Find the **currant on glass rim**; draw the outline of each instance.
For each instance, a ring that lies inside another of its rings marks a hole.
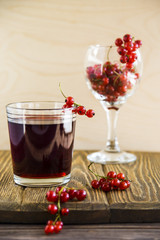
[[[65,96],[65,95],[62,90],[61,87],[60,82],[59,84],[60,92],[61,92],[65,99],[65,105],[64,103],[63,108],[69,108],[73,107],[73,112],[74,112],[80,115],[85,115],[89,118],[92,118],[95,114],[94,110],[90,109],[88,110],[87,111],[85,107],[76,103],[75,102],[73,97],[71,96],[67,96],[69,97]]]

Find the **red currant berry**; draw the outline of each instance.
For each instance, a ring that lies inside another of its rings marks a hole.
[[[72,106],[74,103],[74,98],[70,96],[68,97],[67,97],[65,101],[68,106]]]
[[[77,193],[76,197],[79,201],[83,201],[86,197],[86,191],[84,190],[78,190]]]
[[[125,34],[123,37],[123,41],[126,42],[131,42],[132,40],[132,36],[129,34]]]
[[[124,93],[128,92],[127,91],[127,86],[125,84],[124,86],[118,87],[118,92],[123,94]]]
[[[58,221],[54,224],[63,226],[63,222],[62,221]]]
[[[135,43],[136,44],[137,44],[139,48],[142,44],[142,41],[140,40],[136,40]]]
[[[120,55],[125,55],[127,51],[124,47],[120,46],[121,47],[118,47],[117,51],[119,54]]]
[[[128,180],[123,181],[127,183],[127,188],[131,187],[130,186],[130,181]]]
[[[127,60],[128,63],[134,63],[136,61],[137,57],[138,56],[134,53],[133,53],[130,55],[129,56]]]
[[[52,195],[54,191],[48,191],[46,194],[46,198],[48,201],[52,201]]]
[[[55,228],[53,225],[46,225],[45,229],[44,230],[46,234],[53,233]]]
[[[53,225],[54,222],[52,220],[48,220],[47,225]]]
[[[109,78],[105,77],[102,79],[104,85],[107,85],[109,82]]]
[[[94,68],[90,66],[89,68],[88,66],[86,70],[87,74],[89,74],[89,75],[94,73]]]
[[[63,208],[61,209],[61,213],[63,216],[67,216],[69,213],[69,209],[67,208]]]
[[[131,53],[133,59],[135,60],[133,61],[137,60],[137,54],[133,52],[132,51],[132,55]]]
[[[139,45],[138,44],[134,42],[133,45],[132,51],[136,51],[139,47]]]
[[[107,182],[105,178],[101,178],[99,181],[99,185],[102,186],[103,183],[106,182]]]
[[[105,90],[105,86],[103,85],[99,85],[98,87],[98,91],[104,92],[103,91]]]
[[[115,45],[117,46],[121,46],[123,44],[123,40],[121,38],[117,38],[115,41]]]
[[[46,197],[49,202],[57,202],[58,198],[58,197],[54,191],[49,191],[48,193],[47,191]]]
[[[62,225],[55,225],[54,227],[54,231],[56,234],[60,232],[62,229]]]
[[[100,185],[98,180],[92,180],[91,184],[94,189],[98,189]]]
[[[128,186],[126,182],[125,181],[121,181],[123,182],[120,182],[119,188],[121,189],[119,190],[123,190],[127,189]]]
[[[86,112],[86,110],[84,106],[81,106],[77,107],[77,113],[80,115],[84,115]]]
[[[138,79],[139,77],[139,73],[135,73],[135,78]]]
[[[133,85],[132,84],[131,82],[127,82],[127,88],[130,89],[131,89]]]
[[[116,173],[114,171],[110,171],[109,173],[108,171],[107,177],[111,179],[114,178],[116,178]]]
[[[125,45],[125,49],[127,49],[127,51],[132,51],[133,47],[134,46],[132,42],[126,42]]]
[[[74,107],[72,111],[73,113],[77,113],[77,107]]]
[[[125,175],[123,173],[119,173],[118,175],[117,173],[117,179],[122,180],[126,179],[125,178]]]
[[[76,197],[77,191],[76,189],[71,189],[68,191],[70,200],[71,200]]]
[[[53,204],[50,204],[48,207],[48,211],[52,214],[56,214],[58,212],[58,208],[57,205]]]
[[[101,64],[98,64],[94,66],[94,73],[96,77],[97,78],[101,78],[102,76],[101,68]]]
[[[127,57],[124,55],[120,57],[120,62],[122,63],[126,63],[127,61]]]
[[[105,62],[103,66],[106,67],[109,65],[111,65],[111,63],[112,62],[109,61]]]
[[[120,180],[116,178],[114,179],[112,179],[111,183],[111,187],[114,189],[118,189],[118,188],[120,184]]]
[[[63,203],[68,201],[69,199],[69,194],[66,192],[62,192],[60,196],[60,201]]]
[[[95,114],[95,113],[92,109],[88,109],[90,110],[87,110],[86,115],[88,118],[92,118]]]
[[[111,190],[111,183],[109,182],[104,182],[103,184],[102,182],[101,189],[106,192],[107,192]]]
[[[95,91],[96,90],[98,89],[98,85],[94,83],[92,83],[92,87]]]
[[[66,104],[64,104],[62,108],[65,109],[66,108],[70,108],[70,106]]]
[[[112,95],[114,91],[114,87],[110,85],[106,87],[106,90],[107,94],[111,94]]]
[[[62,188],[63,187],[57,187],[56,190],[56,194],[60,193],[59,192]],[[62,192],[66,192],[67,191],[66,188],[63,188]]]
[[[117,99],[119,96],[120,95],[119,92],[115,91],[114,93],[114,97]]]
[[[109,69],[106,70],[107,77],[108,76],[112,76],[114,72],[113,71],[113,70],[109,68]]]
[[[126,63],[126,68],[128,69],[132,69],[133,68],[133,64],[131,63]]]

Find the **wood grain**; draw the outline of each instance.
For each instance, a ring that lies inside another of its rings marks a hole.
[[[107,224],[103,225],[97,224],[99,225],[64,225],[63,230],[60,234],[54,235],[50,237],[50,238],[62,240],[68,240],[72,239],[76,240],[103,239],[111,240],[115,239],[124,240],[128,239],[133,240],[144,240],[159,239],[160,233],[160,224],[153,224],[148,224]],[[11,239],[9,240],[15,239],[17,240],[24,239],[22,240],[29,239],[31,240],[39,238],[44,240],[48,240],[49,236],[45,235],[43,230],[45,225],[25,225],[1,224],[0,227],[0,239],[2,240]]]
[[[6,210],[9,211],[19,211],[22,199],[23,187],[16,186],[13,181],[13,173],[12,169],[10,152],[8,151],[0,151],[0,211]]]
[[[137,161],[129,164],[113,165],[108,165],[92,164],[92,170],[101,175],[106,175],[108,171],[123,172],[128,179],[132,180],[131,187],[125,191],[111,191],[106,194],[99,189],[94,191],[90,186],[91,180],[95,178],[87,169],[88,164],[87,155],[90,151],[75,151],[73,156],[72,173],[71,181],[66,185],[70,187],[82,188],[87,191],[87,197],[83,202],[74,201],[70,201],[64,204],[64,206],[69,207],[71,211],[68,217],[63,219],[65,223],[74,224],[86,223],[131,222],[160,222],[160,195],[159,191],[160,187],[160,179],[159,175],[160,163],[160,153],[134,152],[137,156]],[[1,178],[0,191],[0,222],[25,223],[44,223],[50,218],[50,214],[47,211],[48,202],[46,201],[45,196],[46,192],[54,187],[48,188],[33,188],[16,186],[13,182],[11,160],[9,151],[0,151],[0,174]]]
[[[121,110],[118,125],[118,135],[120,143],[123,149],[143,151],[159,151],[159,142],[160,130],[159,126],[160,112],[160,96],[159,92],[160,84],[159,78],[160,74],[159,62],[160,56],[160,36],[159,32],[160,26],[160,0],[136,0],[132,1],[124,0],[116,0],[112,1],[108,0],[58,0],[60,1],[52,0],[0,0],[0,114],[0,149],[9,149],[9,142],[5,109],[5,105],[10,102],[29,100],[64,100],[59,91],[58,85],[60,81],[64,92],[68,95],[73,95],[77,102],[95,110],[96,116],[91,120],[84,118],[79,118],[77,122],[75,149],[101,149],[105,146],[107,131],[105,114],[98,101],[92,96],[87,87],[84,78],[84,59],[86,51],[89,45],[100,43],[109,45],[114,42],[115,38],[123,36],[126,33],[130,33],[143,41],[143,46],[142,50],[144,63],[144,68],[142,81],[136,93]]]
[[[133,163],[128,164],[114,165],[104,165],[104,172],[107,173],[111,169],[117,172],[123,172],[128,179],[132,180],[131,187],[126,191],[112,191],[108,193],[107,199],[108,199],[111,212],[111,222],[142,222],[142,221],[147,222],[152,222],[154,218],[154,222],[160,221],[160,191],[159,193],[160,185],[160,178],[159,174],[160,164],[160,154],[156,153],[150,153],[145,152],[141,153],[136,153],[137,157],[137,161]]]

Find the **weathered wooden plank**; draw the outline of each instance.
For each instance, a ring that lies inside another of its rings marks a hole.
[[[3,240],[9,239],[11,240],[15,239],[18,240],[23,239],[23,240],[27,239],[34,240],[39,238],[45,240],[51,239],[68,240],[72,239],[77,240],[96,239],[94,240],[101,239],[110,240],[114,239],[122,240],[127,239],[136,240],[144,240],[159,239],[160,233],[160,224],[146,224],[148,225],[140,224],[111,224],[99,225],[101,224],[95,225],[64,225],[63,229],[60,234],[48,236],[44,234],[44,225],[26,225],[20,224],[22,225],[8,224],[0,224],[0,239]]]
[[[7,209],[7,211],[11,210],[12,211],[19,211],[22,200],[23,187],[22,187],[15,185],[14,181],[13,180],[13,174],[11,161],[10,152],[8,151],[0,151],[0,211],[3,211]]]
[[[111,170],[118,172],[123,172],[128,179],[132,180],[131,187],[125,191],[112,191],[108,193],[107,197],[109,202],[111,213],[111,222],[160,222],[160,177],[159,173],[160,165],[160,153],[148,153],[144,152],[142,153],[136,153],[137,157],[137,161],[133,163],[128,164],[116,165],[105,165],[103,169],[105,173]]]

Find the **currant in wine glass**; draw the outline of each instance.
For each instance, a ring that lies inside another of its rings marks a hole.
[[[87,157],[91,162],[95,162],[103,164],[110,163],[128,163],[136,160],[136,155],[126,152],[125,152],[120,149],[116,134],[116,128],[118,115],[120,107],[126,102],[127,98],[133,95],[140,81],[142,73],[142,67],[143,67],[141,54],[139,49],[142,44],[141,40],[136,40],[129,34],[125,34],[121,40],[121,38],[115,39],[115,46],[109,46],[93,45],[89,47],[86,54],[85,63],[85,76],[88,87],[92,92],[95,98],[99,100],[107,115],[108,131],[108,137],[105,149],[88,155]]]

